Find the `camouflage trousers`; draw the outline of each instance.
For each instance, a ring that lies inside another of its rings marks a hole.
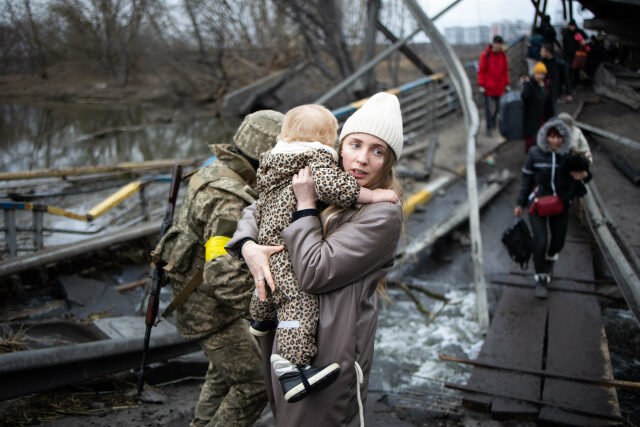
[[[315,339],[319,314],[319,308],[318,297],[304,292],[300,290],[287,249],[271,255],[269,263],[276,289],[273,294],[268,293],[267,300],[263,302],[259,300],[255,292],[250,302],[250,314],[255,321],[274,320],[277,312],[278,328],[276,332],[277,347],[280,355],[292,363],[303,365],[308,365],[317,352]]]
[[[267,402],[266,394],[259,348],[255,339],[248,331],[248,326],[246,320],[238,319],[223,329],[203,339],[199,343],[210,363],[196,408],[194,418],[191,422],[191,427],[210,426],[241,427],[251,426],[260,415]]]

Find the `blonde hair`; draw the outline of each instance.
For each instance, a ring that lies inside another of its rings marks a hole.
[[[402,186],[396,178],[393,170],[393,166],[396,162],[396,158],[393,150],[389,149],[385,151],[382,167],[369,183],[365,187],[371,189],[381,188],[382,189],[393,189],[402,201],[403,193]],[[326,238],[328,226],[331,220],[338,214],[344,210],[344,208],[329,206],[320,213],[320,217],[323,229],[324,238]],[[387,302],[391,302],[386,289],[386,277],[382,277],[379,281],[376,289],[380,296]],[[341,154],[342,150],[342,144],[345,138],[343,138],[338,148],[339,160],[340,167],[343,169],[342,158]],[[402,234],[404,240],[404,223],[402,226]]]
[[[337,136],[338,122],[334,115],[326,108],[317,104],[307,104],[290,109],[285,115],[280,134],[277,137],[278,141],[289,142],[311,142],[316,141],[334,149]]]

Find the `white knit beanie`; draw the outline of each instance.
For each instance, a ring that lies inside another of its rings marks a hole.
[[[361,108],[354,113],[347,119],[342,128],[339,139],[340,143],[347,135],[354,133],[366,133],[377,137],[386,142],[395,154],[396,161],[400,158],[403,146],[403,129],[400,105],[398,98],[394,95],[384,92],[379,92],[371,97],[363,104]]]

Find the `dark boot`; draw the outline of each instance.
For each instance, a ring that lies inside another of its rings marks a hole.
[[[546,255],[547,270],[550,277],[553,275],[553,271],[555,263],[558,259],[558,255],[556,252],[556,254],[552,256]]]
[[[535,278],[536,284],[534,295],[538,298],[543,299],[547,298],[548,294],[548,285],[550,282],[550,278],[548,274],[541,273],[543,274],[535,274]]]
[[[250,325],[249,331],[252,335],[257,336],[264,336],[277,327],[277,323],[273,320],[259,321],[253,320]]]

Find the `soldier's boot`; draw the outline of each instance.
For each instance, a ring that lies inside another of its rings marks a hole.
[[[277,323],[273,320],[269,320],[261,321],[253,320],[250,325],[249,330],[250,333],[255,336],[263,336],[267,334],[273,330],[277,327]]]
[[[550,275],[543,273],[541,274],[536,274],[534,275],[536,283],[535,291],[534,293],[537,298],[543,299],[547,298],[548,294],[548,285],[550,282]]]
[[[271,361],[274,371],[280,382],[285,400],[290,403],[294,403],[303,399],[310,393],[326,387],[336,380],[340,372],[340,368],[338,363],[333,363],[319,367],[314,367],[310,365],[296,365],[276,354],[271,354]]]

